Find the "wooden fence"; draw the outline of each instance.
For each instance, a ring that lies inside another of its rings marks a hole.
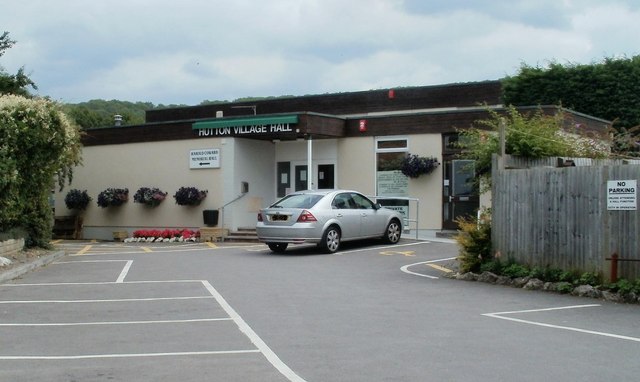
[[[608,280],[612,263],[606,259],[616,253],[621,259],[640,260],[640,204],[637,199],[640,192],[635,189],[637,209],[633,210],[608,210],[607,202],[608,198],[607,182],[615,180],[635,180],[640,187],[640,164],[617,164],[622,162],[599,162],[593,165],[574,160],[575,167],[534,167],[522,169],[513,169],[515,161],[507,161],[506,169],[499,169],[497,158],[494,158],[492,177],[492,241],[494,253],[499,252],[503,259],[512,258],[518,262],[532,266],[549,267],[582,272],[599,272]],[[640,261],[619,261],[618,276],[632,281],[640,277]],[[545,166],[560,162],[555,158],[550,162],[541,164]],[[529,167],[520,163],[517,167]]]

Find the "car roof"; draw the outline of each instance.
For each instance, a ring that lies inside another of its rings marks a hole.
[[[318,190],[303,190],[294,192],[288,195],[303,194],[326,195],[333,193],[353,192],[362,194],[361,192],[352,190],[342,189],[322,189]]]

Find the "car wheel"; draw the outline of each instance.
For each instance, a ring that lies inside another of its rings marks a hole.
[[[288,247],[288,243],[269,243],[267,244],[271,251],[275,252],[276,253],[284,253],[287,247]]]
[[[383,238],[386,243],[393,244],[397,243],[400,239],[401,235],[401,227],[399,222],[395,218],[389,222],[389,223],[385,231]]]
[[[329,253],[335,253],[338,249],[340,245],[341,234],[339,230],[336,226],[330,226],[324,233],[320,245],[324,252]]]

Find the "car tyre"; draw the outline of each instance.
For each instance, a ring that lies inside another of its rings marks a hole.
[[[401,234],[401,227],[400,223],[397,219],[393,219],[388,224],[383,237],[384,241],[389,244],[396,244],[400,240]]]
[[[284,253],[288,246],[288,243],[269,243],[267,244],[269,248],[269,249],[275,253]]]
[[[324,233],[321,241],[319,245],[325,253],[335,253],[338,249],[340,245],[341,235],[340,230],[335,226],[330,226]]]

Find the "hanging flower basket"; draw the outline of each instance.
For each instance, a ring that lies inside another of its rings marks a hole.
[[[408,154],[403,160],[401,166],[401,172],[406,176],[412,178],[418,178],[420,175],[432,173],[440,164],[435,157],[421,157],[417,155]]]
[[[86,209],[89,203],[92,199],[88,194],[86,190],[81,191],[77,189],[71,189],[66,195],[64,200],[66,205],[68,209],[81,211]]]
[[[166,197],[168,193],[164,192],[157,188],[142,187],[138,189],[134,195],[134,202],[143,204],[150,207],[155,207],[161,203]]]
[[[108,188],[100,193],[98,196],[97,203],[100,207],[105,208],[111,206],[119,206],[128,201],[128,194],[129,192],[127,188],[122,189],[120,188]]]
[[[199,190],[195,187],[181,187],[174,195],[175,202],[179,205],[185,205],[190,206],[199,205],[204,198],[206,198],[208,191],[206,190]]]

